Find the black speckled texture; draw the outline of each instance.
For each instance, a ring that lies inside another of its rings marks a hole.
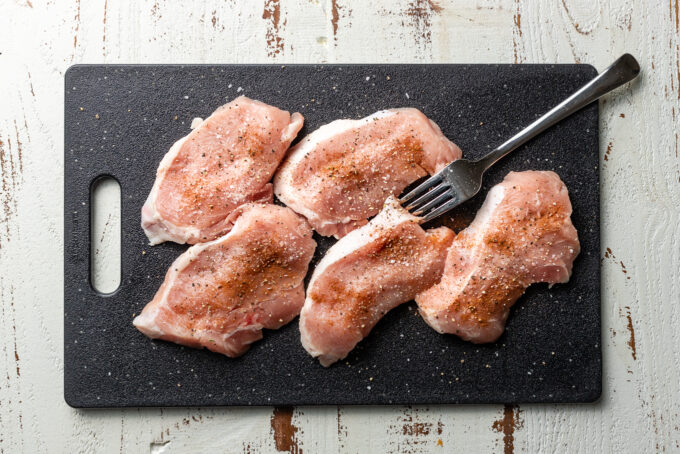
[[[242,94],[306,116],[301,136],[336,118],[360,118],[382,108],[415,106],[439,124],[445,134],[461,147],[466,157],[480,157],[596,75],[591,65],[351,65],[297,66],[226,65],[222,66],[74,66],[65,76],[65,356],[64,379],[66,402],[75,407],[347,404],[591,402],[601,395],[598,125],[598,106],[594,104],[560,124],[506,158],[488,173],[482,193],[442,221],[459,229],[473,217],[490,186],[500,181],[510,170],[549,169],[557,172],[569,188],[582,247],[571,281],[565,285],[531,287],[513,308],[505,333],[497,343],[476,346],[449,335],[439,335],[422,321],[411,302],[390,312],[345,360],[329,368],[322,368],[300,345],[297,320],[277,331],[270,331],[238,360],[145,338],[130,323],[156,292],[169,265],[186,247],[168,243],[150,248],[140,225],[140,209],[151,187],[159,161],[174,141],[188,133],[192,117],[209,115],[216,107]],[[89,198],[91,183],[100,175],[112,175],[122,187],[122,286],[107,297],[97,294],[89,284]],[[321,239],[315,262],[333,241]]]

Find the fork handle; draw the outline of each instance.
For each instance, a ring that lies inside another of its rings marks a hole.
[[[503,157],[550,127],[596,100],[611,91],[635,78],[640,72],[639,64],[631,54],[624,54],[595,78],[559,104],[481,159],[477,162],[486,170]]]

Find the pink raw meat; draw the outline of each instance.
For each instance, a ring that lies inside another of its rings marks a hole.
[[[360,120],[336,120],[317,129],[292,148],[274,178],[274,191],[277,197],[292,209],[306,217],[314,229],[321,235],[340,237],[365,223],[380,210],[389,195],[399,195],[406,186],[419,178],[436,172],[450,162],[461,157],[461,150],[443,135],[438,126],[417,109],[403,108],[380,111]]]
[[[270,181],[291,142],[303,126],[303,117],[298,113],[290,114],[275,107],[242,96],[219,108],[185,137],[177,141],[163,158],[157,171],[156,180],[145,204],[142,209],[142,225],[152,245],[167,241],[193,244],[215,239],[232,229],[228,216],[239,206],[248,202],[272,202],[272,186]]]
[[[332,246],[316,268],[307,290],[307,295],[300,319],[301,340],[304,347],[312,356],[318,357],[322,365],[327,366],[344,357],[365,337],[382,317],[393,308],[414,298],[416,294],[438,282],[443,272],[447,249],[453,239],[454,232],[445,227],[425,231],[419,226],[418,219],[399,206],[394,197],[389,197],[382,211],[366,225],[348,234]]]
[[[298,315],[304,302],[304,290],[303,281],[316,246],[311,229],[305,220],[287,208],[269,204],[248,203],[238,208],[229,218],[234,227],[228,234],[213,241],[192,246],[175,261],[167,272],[165,280],[153,299],[134,320],[134,325],[148,337],[165,340],[193,347],[201,347],[233,357],[243,354],[251,343],[262,338],[262,329],[276,329],[289,322]]]
[[[567,189],[556,173],[548,171],[510,172],[503,181],[490,190],[482,207],[469,227],[458,234],[449,249],[444,272],[440,282],[417,296],[416,301],[424,320],[440,333],[450,333],[476,343],[493,342],[503,333],[510,309],[516,301],[532,283],[545,282],[552,284],[568,282],[573,262],[580,250],[577,232],[571,221],[572,208]]]

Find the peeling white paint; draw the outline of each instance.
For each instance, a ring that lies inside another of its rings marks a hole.
[[[680,450],[680,278],[680,167],[678,129],[680,110],[678,60],[680,56],[676,0],[653,2],[612,1],[446,0],[376,0],[369,2],[291,0],[280,3],[279,53],[266,43],[272,23],[262,18],[264,2],[209,0],[203,2],[131,1],[4,1],[0,18],[0,88],[0,139],[5,153],[19,170],[0,199],[12,202],[11,216],[0,217],[0,336],[4,341],[0,349],[0,449],[9,452],[275,452],[270,408],[71,410],[62,399],[62,310],[63,206],[62,189],[63,74],[71,63],[139,63],[502,62],[589,63],[601,70],[623,52],[632,52],[640,61],[644,72],[638,81],[601,102],[601,131],[604,394],[595,405],[521,405],[522,426],[515,429],[512,440],[516,452],[651,452]],[[492,427],[505,414],[502,406],[424,407],[304,407],[292,413],[297,449],[307,452],[503,452],[505,435]],[[634,329],[636,356],[632,356],[629,325]]]

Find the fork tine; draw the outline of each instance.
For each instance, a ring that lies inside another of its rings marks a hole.
[[[461,203],[462,203],[461,199],[454,193],[452,198],[437,208],[436,208],[424,216],[422,222],[427,222],[432,219],[452,209]]]
[[[407,210],[412,212],[419,207],[429,202],[442,193],[449,187],[443,183],[436,186],[428,192],[427,192],[410,203],[405,207]]]
[[[429,189],[442,182],[441,176],[439,174],[435,174],[419,185],[404,196],[399,199],[401,205],[407,202],[426,193]]]
[[[435,209],[441,205],[446,201],[453,197],[451,188],[447,187],[445,191],[435,198],[434,198],[419,208],[410,212],[416,216],[421,216],[429,211],[434,208]]]

